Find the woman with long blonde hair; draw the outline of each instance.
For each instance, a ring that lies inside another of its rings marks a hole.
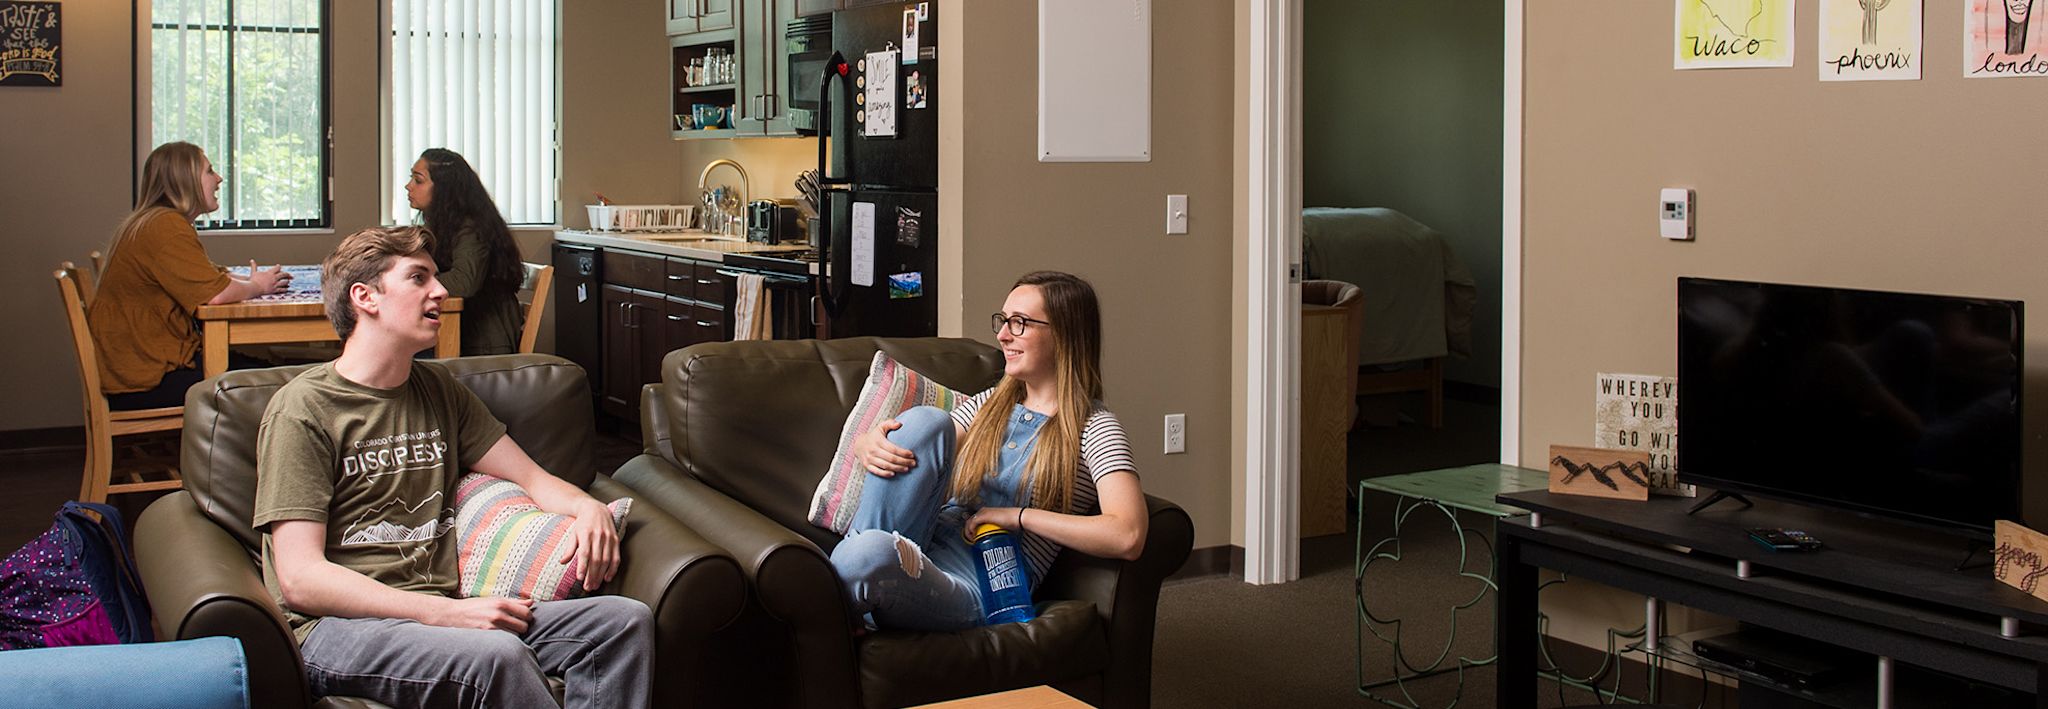
[[[832,551],[831,560],[846,585],[856,612],[867,615],[870,626],[932,631],[956,630],[983,624],[979,582],[965,533],[985,523],[1005,528],[1020,538],[1034,590],[1063,547],[1106,558],[1135,559],[1143,548],[1147,531],[1146,505],[1120,423],[1102,404],[1100,316],[1094,291],[1086,281],[1064,272],[1040,271],[1020,277],[991,324],[1004,357],[1004,376],[995,387],[967,399],[950,412],[921,406],[876,427],[856,442],[854,453],[870,474],[846,538]]]
[[[184,391],[202,378],[196,357],[202,341],[193,319],[200,305],[233,303],[287,288],[291,277],[278,267],[261,269],[251,260],[249,278],[234,277],[208,260],[193,223],[201,215],[218,210],[217,192],[222,181],[201,149],[185,141],[159,145],[145,161],[136,209],[123,221],[109,250],[88,320],[97,351],[103,388],[112,409],[125,410],[183,405]]]

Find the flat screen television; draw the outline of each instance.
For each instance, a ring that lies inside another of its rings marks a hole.
[[[1717,490],[1841,508],[1943,528],[1968,536],[1988,539],[1995,519],[2020,520],[2023,303],[2016,301],[1680,277],[1678,284],[1677,479]]]

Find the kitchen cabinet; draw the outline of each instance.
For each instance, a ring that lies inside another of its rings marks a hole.
[[[786,24],[797,16],[797,0],[745,0],[737,42],[742,72],[738,110],[740,115],[734,126],[742,133],[775,136],[791,136],[796,134],[788,119],[788,62],[785,32]]]
[[[808,16],[828,13],[845,8],[844,0],[797,0],[796,11],[797,16]]]
[[[692,114],[691,106],[701,103],[728,107],[727,127],[683,129],[670,115],[672,138],[689,139],[797,135],[788,118],[788,64],[785,33],[787,22],[799,16],[801,0],[699,0],[707,6],[725,8],[724,19],[714,29],[707,14],[679,19],[676,14],[684,10],[697,11],[691,0],[670,0],[672,114]],[[737,64],[733,83],[708,86],[688,86],[686,69],[693,58],[700,58],[716,47],[731,53]]]
[[[600,406],[605,413],[628,421],[638,421],[639,392],[643,384],[661,381],[661,361],[671,351],[695,344],[731,339],[724,311],[730,299],[731,280],[719,273],[720,263],[610,249],[602,251],[604,284],[601,290],[605,317],[603,328],[603,395]]]
[[[664,0],[668,7],[668,35],[681,35],[732,28],[734,21],[734,0]]]
[[[724,328],[724,311],[715,307],[678,298],[671,297],[666,299],[663,326],[664,348],[655,363],[657,369],[655,379],[659,379],[659,360],[666,357],[666,353],[700,343],[725,341]]]
[[[601,290],[606,321],[603,330],[604,349],[603,396],[599,408],[611,415],[630,420],[638,420],[639,389],[643,383],[659,380],[659,354],[650,357],[650,352],[666,343],[660,324],[665,308],[661,297],[614,285],[606,285]]]
[[[698,0],[663,0],[667,5],[667,34],[672,35],[685,34],[697,31],[698,19]]]
[[[735,17],[735,0],[701,0],[702,11],[699,16],[698,31],[707,31],[734,27]]]

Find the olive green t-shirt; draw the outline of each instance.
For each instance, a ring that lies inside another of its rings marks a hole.
[[[303,642],[317,618],[290,609],[276,580],[270,523],[300,519],[326,523],[325,558],[398,590],[453,597],[458,588],[456,543],[442,539],[453,531],[455,512],[452,498],[461,472],[472,467],[506,432],[481,401],[439,365],[414,361],[408,381],[394,389],[377,389],[347,380],[329,363],[310,369],[283,386],[272,398],[261,421],[257,450],[257,485],[252,525],[263,532],[265,584]]]

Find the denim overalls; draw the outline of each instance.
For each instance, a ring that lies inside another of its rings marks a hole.
[[[933,407],[916,407],[896,418],[903,426],[889,435],[890,441],[915,453],[916,465],[910,470],[889,478],[869,475],[845,539],[831,552],[832,563],[847,585],[855,612],[869,615],[869,626],[928,631],[947,631],[983,625],[979,582],[969,543],[963,537],[962,526],[973,511],[945,499],[956,455],[954,423],[949,413]],[[997,460],[998,475],[982,482],[980,505],[992,507],[1021,507],[1018,486],[1046,415],[1013,405]],[[1031,578],[1034,590],[1040,579]]]

